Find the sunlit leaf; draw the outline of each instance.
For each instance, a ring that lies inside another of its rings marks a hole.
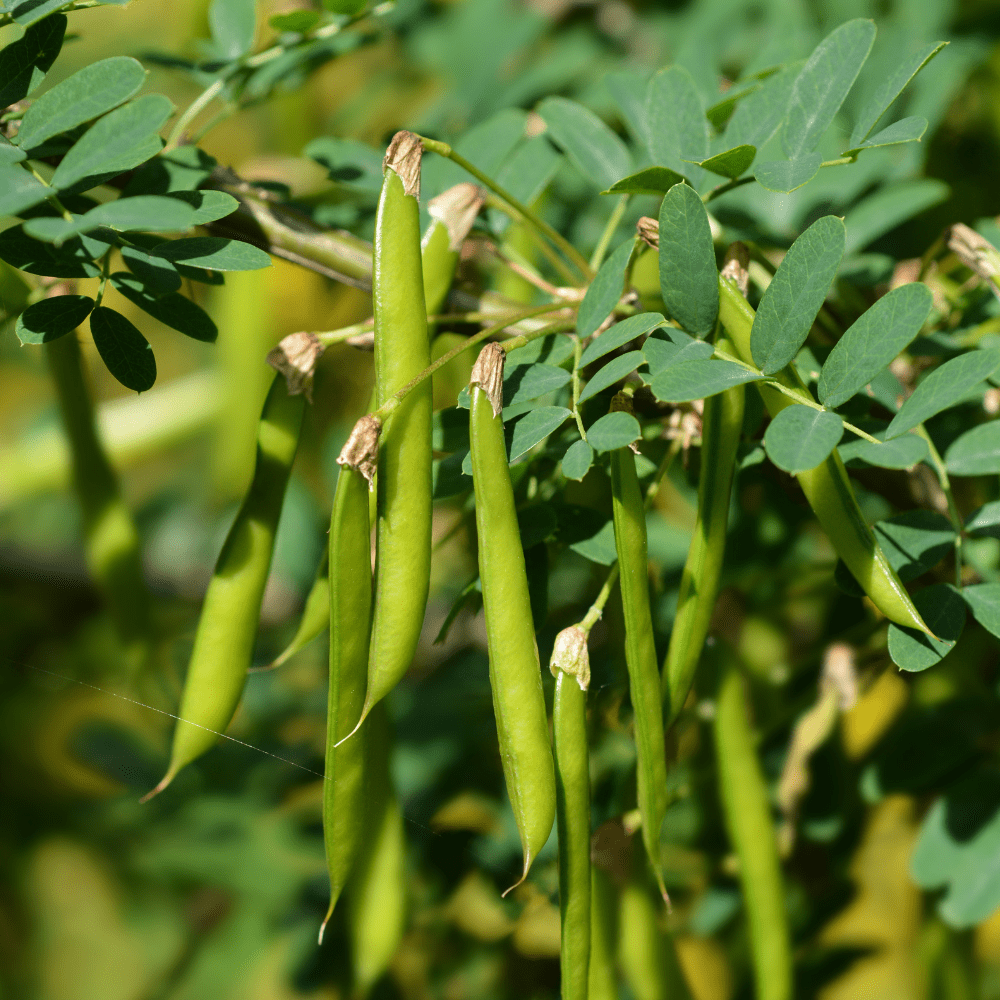
[[[794,474],[814,468],[824,461],[837,445],[843,433],[842,420],[837,414],[803,405],[792,405],[781,410],[770,423],[764,436],[764,445],[768,456],[775,465],[787,472]]]

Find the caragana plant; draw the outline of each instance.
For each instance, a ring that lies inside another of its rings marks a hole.
[[[846,901],[815,884],[803,843],[828,852],[836,883],[861,838],[861,811],[893,793],[938,794],[926,811],[911,864],[913,884],[940,895],[940,955],[1000,906],[994,638],[1000,637],[1000,251],[996,224],[955,222],[921,257],[897,262],[878,239],[945,198],[943,186],[916,176],[920,141],[941,111],[941,95],[921,86],[947,44],[895,26],[884,41],[863,16],[834,25],[810,50],[744,60],[723,79],[721,49],[692,29],[683,59],[603,73],[588,101],[512,87],[498,107],[471,86],[463,130],[457,107],[426,111],[373,145],[345,137],[315,137],[302,152],[332,185],[315,196],[239,175],[201,148],[216,126],[305,82],[324,65],[420,19],[390,5],[332,1],[277,11],[266,22],[243,0],[213,0],[206,11],[211,36],[196,61],[161,54],[110,55],[50,84],[47,76],[96,2],[0,1],[0,213],[3,308],[16,338],[45,355],[70,451],[88,567],[114,620],[132,694],[169,689],[173,618],[143,579],[142,540],[101,440],[79,349],[90,342],[109,374],[145,394],[157,384],[157,365],[136,309],[165,326],[211,345],[219,329],[198,288],[223,285],[225,273],[267,268],[274,256],[371,295],[370,320],[293,333],[258,363],[276,369],[258,418],[252,478],[207,583],[177,691],[171,691],[172,750],[146,809],[198,799],[197,779],[217,743],[258,743],[242,722],[261,668],[290,671],[324,633],[326,686],[315,684],[309,713],[325,708],[321,752],[291,761],[317,778],[327,880],[307,913],[321,950],[339,949],[338,981],[365,996],[390,969],[403,995],[418,993],[414,969],[454,959],[426,941],[448,919],[482,943],[512,936],[520,954],[560,961],[559,976],[530,995],[611,996],[620,977],[635,997],[708,996],[692,939],[716,936],[743,992],[767,1000],[816,995],[829,946],[820,929]],[[259,650],[264,596],[311,419],[339,410],[323,371],[334,355],[373,351],[371,401],[347,419],[325,504],[323,553],[301,616],[269,656]],[[919,693],[860,775],[854,762],[871,752],[831,737],[841,715],[846,735],[859,686],[900,685]],[[462,697],[435,689],[433,642],[448,647],[482,615],[481,740],[464,724]],[[496,884],[448,887],[427,829],[478,831],[472,851]],[[186,109],[148,91],[146,63],[186,75],[202,88]],[[942,760],[907,762],[912,746],[951,732]],[[441,582],[448,543],[457,540],[470,577]],[[855,783],[835,815],[815,786]],[[785,602],[787,638],[768,629],[764,607]],[[434,732],[420,751],[406,740],[424,712]],[[499,814],[477,798],[493,773]],[[703,4],[708,20],[742,7]]]

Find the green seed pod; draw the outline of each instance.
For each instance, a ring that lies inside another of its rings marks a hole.
[[[289,475],[297,448],[305,403],[303,395],[290,396],[283,377],[275,376],[265,401],[258,429],[256,465],[250,487],[223,546],[205,596],[190,661],[167,774],[150,796],[164,789],[181,769],[212,747],[230,723],[242,693],[255,642],[264,591],[270,568],[275,536]]]
[[[431,379],[426,379],[396,407],[383,428],[377,481],[376,560],[376,592],[365,704],[358,727],[373,706],[399,682],[413,659],[422,626],[430,579],[432,481],[431,476]],[[384,160],[384,181],[376,216],[373,283],[376,396],[377,408],[431,364],[423,289],[418,211],[421,147],[419,138],[405,131],[395,135]]]
[[[696,525],[681,579],[677,610],[661,679],[668,728],[677,717],[687,697],[703,649],[717,595],[725,550],[728,518],[737,450],[740,438],[744,411],[745,389],[742,384],[706,399],[703,412],[701,461]],[[718,346],[727,352],[732,351],[728,341],[721,340]]]
[[[666,900],[659,854],[659,832],[667,807],[667,789],[664,732],[660,694],[660,680],[650,611],[645,510],[636,472],[634,455],[628,447],[611,452],[611,472],[614,526],[625,627],[625,642],[637,751],[637,788],[644,846],[662,894]],[[620,392],[612,402],[611,410],[631,410],[631,401]]]
[[[587,1000],[591,942],[590,792],[588,747],[586,721],[586,694],[590,678],[586,631],[578,625],[562,630],[556,638],[549,668],[556,680],[553,716],[553,735],[556,778],[561,934],[561,1000]]]
[[[552,830],[556,804],[555,777],[523,552],[521,546],[501,418],[504,351],[498,344],[486,344],[478,358],[471,378],[470,441],[479,547],[479,564],[489,649],[490,677],[500,750],[507,788],[522,842],[524,861],[521,883]]]
[[[721,797],[727,829],[739,862],[739,873],[748,922],[756,983],[756,996],[761,1000],[789,1000],[792,996],[792,972],[789,934],[776,837],[771,817],[767,786],[757,758],[742,675],[732,662],[725,664],[718,692],[714,728]]]
[[[796,474],[800,486],[835,550],[874,604],[890,621],[931,634],[874,536],[859,507],[844,466],[836,449],[816,468]],[[754,311],[732,282],[720,276],[720,319],[741,358],[751,365],[750,336]],[[760,390],[766,409],[772,417],[795,401],[788,396],[762,384]],[[774,376],[775,380],[809,401],[815,401],[794,370],[790,366]]]
[[[392,791],[389,776],[389,757],[390,745],[389,722],[384,704],[380,704],[373,713],[366,732],[358,736],[369,741],[369,758],[362,810],[366,814],[367,832],[348,890],[348,928],[350,937],[355,996],[365,997],[385,972],[400,942],[405,927],[406,903],[405,841],[402,815],[398,801]]]
[[[424,296],[427,315],[433,315],[440,312],[450,290],[460,258],[461,247],[485,201],[483,190],[471,183],[461,183],[448,189],[428,202],[427,209],[433,219],[421,242]]]
[[[330,905],[320,931],[320,939],[371,828],[367,818],[367,784],[371,734],[366,730],[340,745],[351,731],[363,705],[367,683],[372,596],[368,496],[377,461],[381,423],[369,414],[357,422],[338,459],[341,466],[331,519],[328,572],[330,639],[327,738],[323,808],[324,841],[331,886]]]

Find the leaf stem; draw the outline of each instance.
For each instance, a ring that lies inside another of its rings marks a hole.
[[[964,523],[958,510],[951,487],[946,465],[932,440],[923,423],[916,428],[916,434],[924,439],[928,445],[930,462],[937,476],[942,491],[947,501],[949,517],[955,532],[955,562],[956,586],[962,588],[962,539]]]
[[[569,267],[560,255],[556,253],[548,241],[530,225],[525,225],[524,231],[543,255],[558,272],[569,284],[574,285],[578,284],[578,278],[574,271]],[[486,205],[504,212],[516,223],[523,223],[527,221],[523,215],[500,198],[494,195],[489,195],[486,199]]]
[[[596,246],[590,261],[590,267],[595,273],[599,270],[611,241],[621,221],[631,195],[625,194],[619,200],[612,211],[605,228]]]
[[[162,153],[168,153],[175,149],[183,140],[186,129],[201,112],[206,107],[220,94],[228,78],[228,74],[225,76],[221,75],[207,87],[191,103],[178,119],[171,131]]]
[[[594,273],[586,260],[570,242],[525,205],[445,143],[420,136],[424,149],[445,157],[464,169],[520,214],[523,220],[545,235],[578,269],[583,277],[588,280],[593,278]]]
[[[752,176],[748,176],[729,181],[711,190],[702,196],[703,203],[707,203],[728,192],[744,185],[754,182],[756,178]]]
[[[577,334],[573,336],[574,349],[574,362],[572,374],[572,411],[582,440],[587,441],[586,433],[579,410],[580,378],[580,361],[582,353],[581,339]]]

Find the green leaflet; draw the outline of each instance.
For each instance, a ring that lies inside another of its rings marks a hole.
[[[842,420],[838,415],[827,410],[818,410],[805,405],[792,405],[781,410],[770,423],[764,436],[764,446],[771,461],[784,471],[795,474],[814,468],[826,459],[836,446],[843,433]]]
[[[646,113],[649,133],[649,146],[654,162],[688,176],[694,186],[699,186],[705,172],[699,167],[689,165],[686,161],[699,162],[709,157],[709,125],[701,99],[692,76],[686,69],[675,65],[656,73],[650,81],[647,93]]]
[[[550,97],[542,101],[537,111],[547,123],[549,134],[580,171],[602,189],[609,188],[633,170],[632,157],[624,143],[601,119],[582,105],[562,97]]]

